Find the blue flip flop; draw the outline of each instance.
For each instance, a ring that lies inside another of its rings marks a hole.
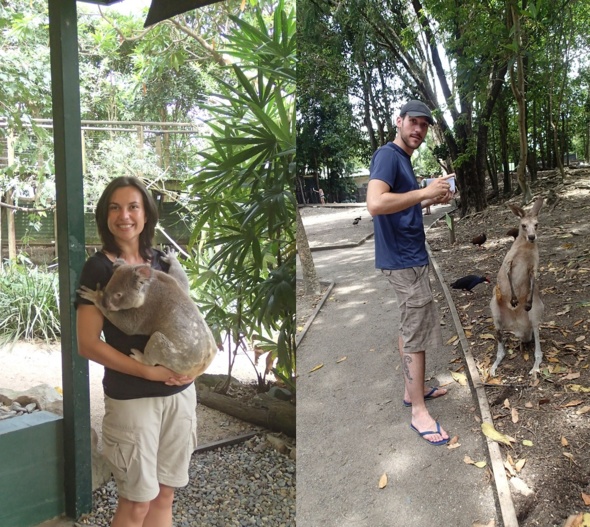
[[[419,432],[418,429],[411,424],[410,426],[412,430],[414,430],[423,439],[432,445],[438,446],[447,444],[451,438],[444,439],[437,441],[430,441],[424,436],[434,434],[441,434],[441,430],[440,425],[436,420],[437,431],[429,431]]]
[[[434,387],[424,396],[424,400],[436,399],[437,398],[442,397],[447,394],[440,395],[436,397],[433,397],[433,395],[437,390],[441,388],[439,385],[438,387]],[[403,400],[403,405],[406,407],[411,407],[412,403],[405,400]]]

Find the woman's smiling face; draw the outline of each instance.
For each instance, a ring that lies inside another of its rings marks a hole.
[[[133,186],[122,187],[114,191],[108,205],[108,218],[107,223],[109,230],[118,242],[128,243],[138,238],[145,226],[147,220],[141,192]]]

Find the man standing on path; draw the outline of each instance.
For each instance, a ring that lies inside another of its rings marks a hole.
[[[434,124],[431,112],[424,103],[412,99],[402,107],[396,121],[398,131],[394,141],[383,146],[374,153],[370,167],[370,178],[367,194],[367,209],[374,219],[376,267],[382,270],[394,288],[399,305],[400,321],[398,342],[405,385],[403,404],[412,408],[411,428],[432,445],[446,444],[449,440],[447,432],[433,419],[425,405],[425,399],[432,399],[445,395],[446,389],[425,387],[425,351],[436,352],[443,346],[439,319],[430,286],[428,270],[429,266],[423,222],[422,209],[431,205],[448,203],[453,197],[448,180],[451,175],[436,179],[428,186],[419,188],[411,163],[411,155],[424,141],[430,125]]]

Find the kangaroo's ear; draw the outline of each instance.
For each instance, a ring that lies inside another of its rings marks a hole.
[[[508,204],[509,207],[515,215],[521,218],[525,216],[525,214],[524,210],[520,207],[516,205],[512,204]]]
[[[531,215],[537,216],[544,202],[544,198],[540,196],[535,202],[531,210]]]

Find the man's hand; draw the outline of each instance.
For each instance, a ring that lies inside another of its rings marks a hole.
[[[423,189],[423,194],[424,198],[421,202],[430,201],[426,206],[439,203],[449,202],[453,195],[450,191],[450,184],[447,180],[451,175],[435,179]]]

